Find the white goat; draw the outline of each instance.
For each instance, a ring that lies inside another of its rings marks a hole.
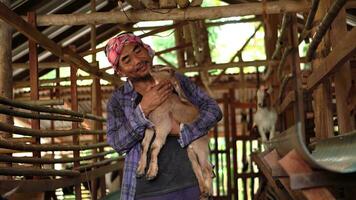
[[[272,108],[271,104],[267,103],[268,99],[269,101],[269,96],[272,91],[271,87],[269,88],[264,87],[266,86],[261,86],[257,91],[257,110],[253,117],[254,123],[257,127],[262,140],[262,144],[263,142],[265,145],[268,140],[266,134],[268,131],[269,133],[269,140],[273,138],[275,134],[275,127],[277,119],[277,115],[276,111]]]

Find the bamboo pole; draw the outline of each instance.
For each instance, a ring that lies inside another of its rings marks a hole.
[[[319,2],[321,0],[312,0],[312,3],[311,8],[307,17],[307,19],[302,32],[299,37],[299,43],[301,43],[306,37],[310,32],[312,28],[314,19],[316,14],[317,8],[318,10]]]
[[[275,14],[279,13],[283,10],[285,12],[305,12],[309,10],[309,4],[302,2],[298,2],[286,0],[284,1],[268,2],[263,5],[262,3],[248,3],[224,6],[212,7],[190,7],[186,9],[158,9],[153,11],[149,10],[127,11],[125,13],[121,12],[100,12],[85,14],[57,14],[38,16],[37,23],[39,26],[70,25],[85,25],[94,23],[99,24],[116,23],[114,24],[120,23],[125,24],[129,22],[149,21],[172,20],[184,21],[186,20],[215,19],[235,16],[239,16],[269,14]]]
[[[75,117],[67,117],[55,115],[43,114],[33,113],[17,111],[0,105],[0,113],[3,114],[7,114],[5,115],[20,117],[33,119],[50,120],[70,121],[81,122],[83,121],[83,119]]]
[[[48,158],[44,158],[24,157],[14,157],[6,155],[0,155],[0,162],[4,162],[21,163],[40,164],[47,164],[66,163],[76,162],[88,160],[95,158],[101,157],[106,155],[116,153],[115,149],[111,151],[103,152],[102,153],[94,154],[87,156],[76,158],[62,158],[58,159]]]
[[[39,137],[49,137],[53,138],[56,137],[60,137],[76,135],[87,135],[91,134],[92,135],[104,134],[107,132],[103,130],[91,130],[81,129],[61,130],[37,130],[28,128],[18,127],[13,125],[0,122],[0,131],[5,131],[10,133],[28,136]]]
[[[291,54],[293,49],[293,48],[289,46],[285,48],[282,56],[278,66],[277,69],[277,77],[280,82],[283,78],[282,79],[283,72],[283,68],[287,60],[289,54]]]
[[[19,101],[17,102],[24,103],[34,105],[43,106],[52,105],[50,106],[55,105],[64,105],[64,100],[62,99],[45,99],[47,100],[42,100],[30,101],[32,100],[26,101]]]
[[[24,167],[20,167],[22,168],[16,167],[17,168],[0,167],[0,175],[17,176],[64,176],[73,177],[81,175],[79,174],[81,173],[75,170],[59,170],[47,169],[43,169]]]
[[[288,13],[286,13],[283,15],[282,22],[280,35],[278,38],[276,43],[276,47],[272,55],[271,60],[276,60],[280,54],[281,50],[281,49],[284,45],[284,41],[286,36],[288,24],[289,26],[291,17]],[[273,72],[272,66],[271,65],[267,65],[267,70],[265,74],[263,75],[262,76],[262,80],[264,80],[264,81],[268,80],[270,76]]]
[[[39,145],[33,144],[24,144],[13,142],[8,141],[3,139],[0,139],[0,148],[5,148],[14,150],[27,151],[78,151],[92,149],[96,148],[105,147],[109,145],[105,142],[93,144],[79,145],[51,145],[43,144]]]
[[[331,6],[330,9],[324,17],[322,21],[319,26],[317,31],[313,38],[313,39],[309,46],[306,56],[307,61],[309,61],[310,62],[312,60],[315,53],[315,52],[324,36],[330,27],[332,23],[338,14],[339,12],[345,4],[347,0],[335,0]]]
[[[97,116],[91,114],[76,112],[70,110],[54,108],[36,105],[24,103],[20,102],[21,101],[12,100],[2,97],[0,97],[0,104],[6,105],[18,108],[27,109],[33,111],[43,112],[50,113],[66,115],[74,116],[75,117],[88,119],[102,121],[106,121],[103,117]],[[2,107],[4,106],[0,106],[0,108]],[[52,119],[54,118],[49,118]]]
[[[284,94],[286,87],[288,83],[293,77],[293,75],[291,74],[287,74],[289,75],[284,76],[284,78],[282,79],[279,91],[278,98],[279,104],[281,104],[283,100],[282,97],[283,93]]]
[[[143,38],[156,34],[162,32],[178,27],[182,26],[186,24],[186,22],[181,22],[176,24],[165,26],[159,27],[151,31],[138,36],[138,37]],[[105,45],[104,47],[98,48],[94,50],[93,49],[91,50],[80,53],[80,55],[84,56],[95,53],[100,52],[105,50]]]
[[[85,165],[75,168],[72,169],[76,170],[81,171],[86,171],[92,168],[98,167],[109,164],[110,163],[114,161],[119,161],[123,160],[123,157],[116,157],[118,158],[113,158],[102,160],[104,161],[96,162],[91,164]]]

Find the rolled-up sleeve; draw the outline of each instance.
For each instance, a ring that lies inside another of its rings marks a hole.
[[[199,116],[193,123],[189,124],[184,124],[181,128],[181,132],[180,137],[178,141],[182,147],[186,147],[188,145],[193,141],[198,138],[204,135],[222,119],[222,113],[216,101],[210,97],[200,88],[196,85],[188,78],[181,74],[177,73],[176,72],[176,76],[180,82],[181,87],[189,101],[193,104],[198,107],[199,111]]]
[[[125,110],[120,104],[114,94],[108,103],[107,108],[107,140],[108,144],[114,148],[117,152],[121,153],[125,153],[129,150],[138,142],[143,139],[144,133],[146,128],[150,126],[150,122],[146,119],[139,106]]]

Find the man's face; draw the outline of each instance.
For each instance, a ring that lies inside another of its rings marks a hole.
[[[149,55],[148,52],[142,45],[134,43],[129,43],[123,47],[119,60],[119,64],[118,71],[123,75],[129,78],[130,79],[139,79],[145,77],[149,74],[150,69],[152,65],[152,59]]]

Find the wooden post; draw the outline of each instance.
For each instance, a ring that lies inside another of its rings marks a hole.
[[[13,98],[13,81],[12,77],[13,71],[11,64],[12,60],[12,31],[10,26],[5,22],[0,19],[0,47],[1,45],[0,52],[0,96],[5,97],[11,99]],[[0,115],[0,121],[9,124],[13,124],[13,117],[5,115]],[[0,137],[6,138],[10,138],[13,136],[6,132],[0,131]],[[2,3],[6,6],[10,7],[10,0],[0,0],[0,3]],[[11,177],[0,177],[0,180],[7,179],[11,179]],[[10,168],[13,164],[9,163],[5,165]],[[10,155],[12,154],[7,154]]]
[[[37,43],[29,38],[29,62],[30,74],[31,100],[35,101],[39,99],[39,89],[38,72]],[[32,26],[36,27],[36,16],[34,12],[30,12],[29,14],[28,12],[28,20],[31,25],[32,23]],[[40,129],[40,120],[32,119],[31,122],[31,128],[34,129]],[[35,157],[41,157],[41,155],[40,151],[38,151],[33,153],[34,158]],[[35,137],[35,140],[36,144],[40,144],[40,137]],[[41,167],[40,165],[37,167]]]
[[[289,27],[288,28],[288,34],[289,42],[292,48],[290,58],[290,64],[292,73],[294,77],[293,81],[295,98],[294,109],[294,122],[296,121],[301,122],[303,135],[305,138],[305,123],[304,102],[304,97],[302,87],[302,75],[300,67],[300,60],[298,47],[299,43],[297,24],[297,18],[295,14],[291,17],[291,23]]]
[[[187,65],[190,66],[195,66],[195,62],[194,53],[193,47],[189,47],[185,49],[187,58]],[[191,33],[190,31],[190,27],[189,25],[185,25],[184,27],[183,25],[183,30],[184,38],[186,43],[192,43]]]
[[[231,188],[232,190],[231,183],[232,183],[231,176],[231,158],[230,154],[231,144],[230,137],[231,139],[230,132],[230,122],[229,118],[230,114],[229,109],[229,94],[224,94],[223,97],[224,101],[223,108],[224,120],[225,144],[226,166],[227,182],[227,199],[231,199],[231,195],[232,193]]]
[[[327,80],[318,86],[318,88],[313,91],[314,104],[313,105],[314,113],[315,133],[316,137],[320,139],[329,137],[333,136],[333,121],[332,116],[333,118],[331,99],[331,83]],[[320,1],[318,10],[315,17],[315,21],[320,22],[323,18],[329,8],[329,4],[325,1]],[[326,35],[324,39],[320,44],[317,49],[317,54],[320,55],[320,53],[329,49],[330,47],[328,35]],[[312,64],[313,68],[319,67],[322,60],[318,57],[313,60]]]
[[[71,110],[77,112],[78,110],[78,103],[77,84],[77,67],[73,65],[71,65],[70,70],[70,78],[71,86],[70,84],[71,92]],[[81,183],[75,185],[75,197],[77,200],[81,200],[82,199],[81,194]],[[79,145],[79,137],[78,135],[74,135],[73,138],[73,144],[75,145]],[[76,150],[77,151],[73,151],[73,157],[75,158],[79,158],[80,156],[80,151]],[[78,122],[72,122],[72,129],[78,129],[79,125]],[[73,163],[75,168],[80,166],[80,162],[78,161]],[[73,51],[75,52],[75,47],[73,46],[68,47]]]
[[[335,74],[334,80],[335,86],[335,90],[337,113],[337,117],[339,129],[339,133],[342,134],[352,131],[352,125],[353,121],[350,115],[350,112],[347,106],[347,100],[349,92],[350,92],[351,86],[352,75],[349,62],[346,62]],[[338,15],[334,20],[331,26],[331,34],[330,38],[331,40],[331,44],[334,48],[340,40],[340,38],[344,37],[347,32],[346,21],[346,11],[344,6],[340,11]],[[331,5],[331,1],[329,0],[329,1]]]
[[[12,44],[12,34],[11,27],[5,22],[1,20],[0,21],[0,47],[1,45],[0,52],[0,96],[5,97],[11,99],[13,98],[13,94],[12,89],[13,85],[12,76],[12,69],[11,62],[12,54],[11,56],[12,48],[11,50]],[[0,115],[0,122],[9,123],[9,124],[13,124],[13,117],[9,116]],[[6,138],[11,137],[11,135],[7,133],[1,132],[0,133],[0,137],[4,137]],[[0,2],[7,6],[10,6],[10,0],[0,0]]]
[[[230,113],[229,113],[231,121],[230,122],[231,126],[232,146],[232,154],[233,160],[232,158],[233,164],[233,172],[232,176],[233,182],[233,191],[234,199],[239,199],[238,184],[238,173],[237,150],[236,146],[237,140],[237,131],[236,120],[235,103],[234,105],[235,99],[235,91],[234,89],[230,89],[229,91],[230,99]]]
[[[93,76],[92,93],[92,112],[93,114],[98,116],[102,116],[102,106],[101,102],[102,98],[101,91],[100,78]],[[102,177],[101,176],[98,183],[96,178],[96,180],[92,180],[92,192],[92,196],[93,200],[97,200],[97,184],[99,184],[100,191],[101,195],[101,198],[104,198],[106,195],[105,176]],[[97,44],[96,41],[96,33],[95,24],[91,24],[91,49],[95,52]],[[94,130],[102,130],[103,128],[102,123],[98,121],[94,120],[93,122],[94,127],[93,125]],[[100,136],[94,135],[93,141],[99,142],[103,142],[104,141],[104,137],[103,133],[98,135]],[[96,66],[97,70],[99,70],[99,64],[96,60],[96,53],[92,53],[92,63],[97,63],[95,66]],[[96,12],[96,5],[95,0],[91,0],[91,11],[92,13]],[[105,148],[101,148],[100,147],[99,152],[103,152]],[[97,153],[97,149],[94,149],[93,154]],[[104,160],[104,157],[101,157],[100,160]]]
[[[266,60],[271,60],[276,48],[276,44],[278,39],[278,24],[280,20],[279,19],[279,14],[271,14],[264,18],[264,28],[265,36],[264,40],[265,46]],[[277,84],[276,73],[273,73],[270,78],[270,84],[273,85]],[[272,102],[274,103],[276,99],[277,91],[273,90],[271,97]],[[275,71],[277,70],[272,70],[278,66],[275,64],[271,64],[267,67],[272,68],[271,70]]]
[[[176,46],[179,46],[185,43],[183,36],[183,28],[180,26],[179,25],[176,29],[175,34],[175,42]],[[176,49],[177,57],[178,68],[184,68],[185,66],[184,50],[182,49],[178,49],[177,51]]]

